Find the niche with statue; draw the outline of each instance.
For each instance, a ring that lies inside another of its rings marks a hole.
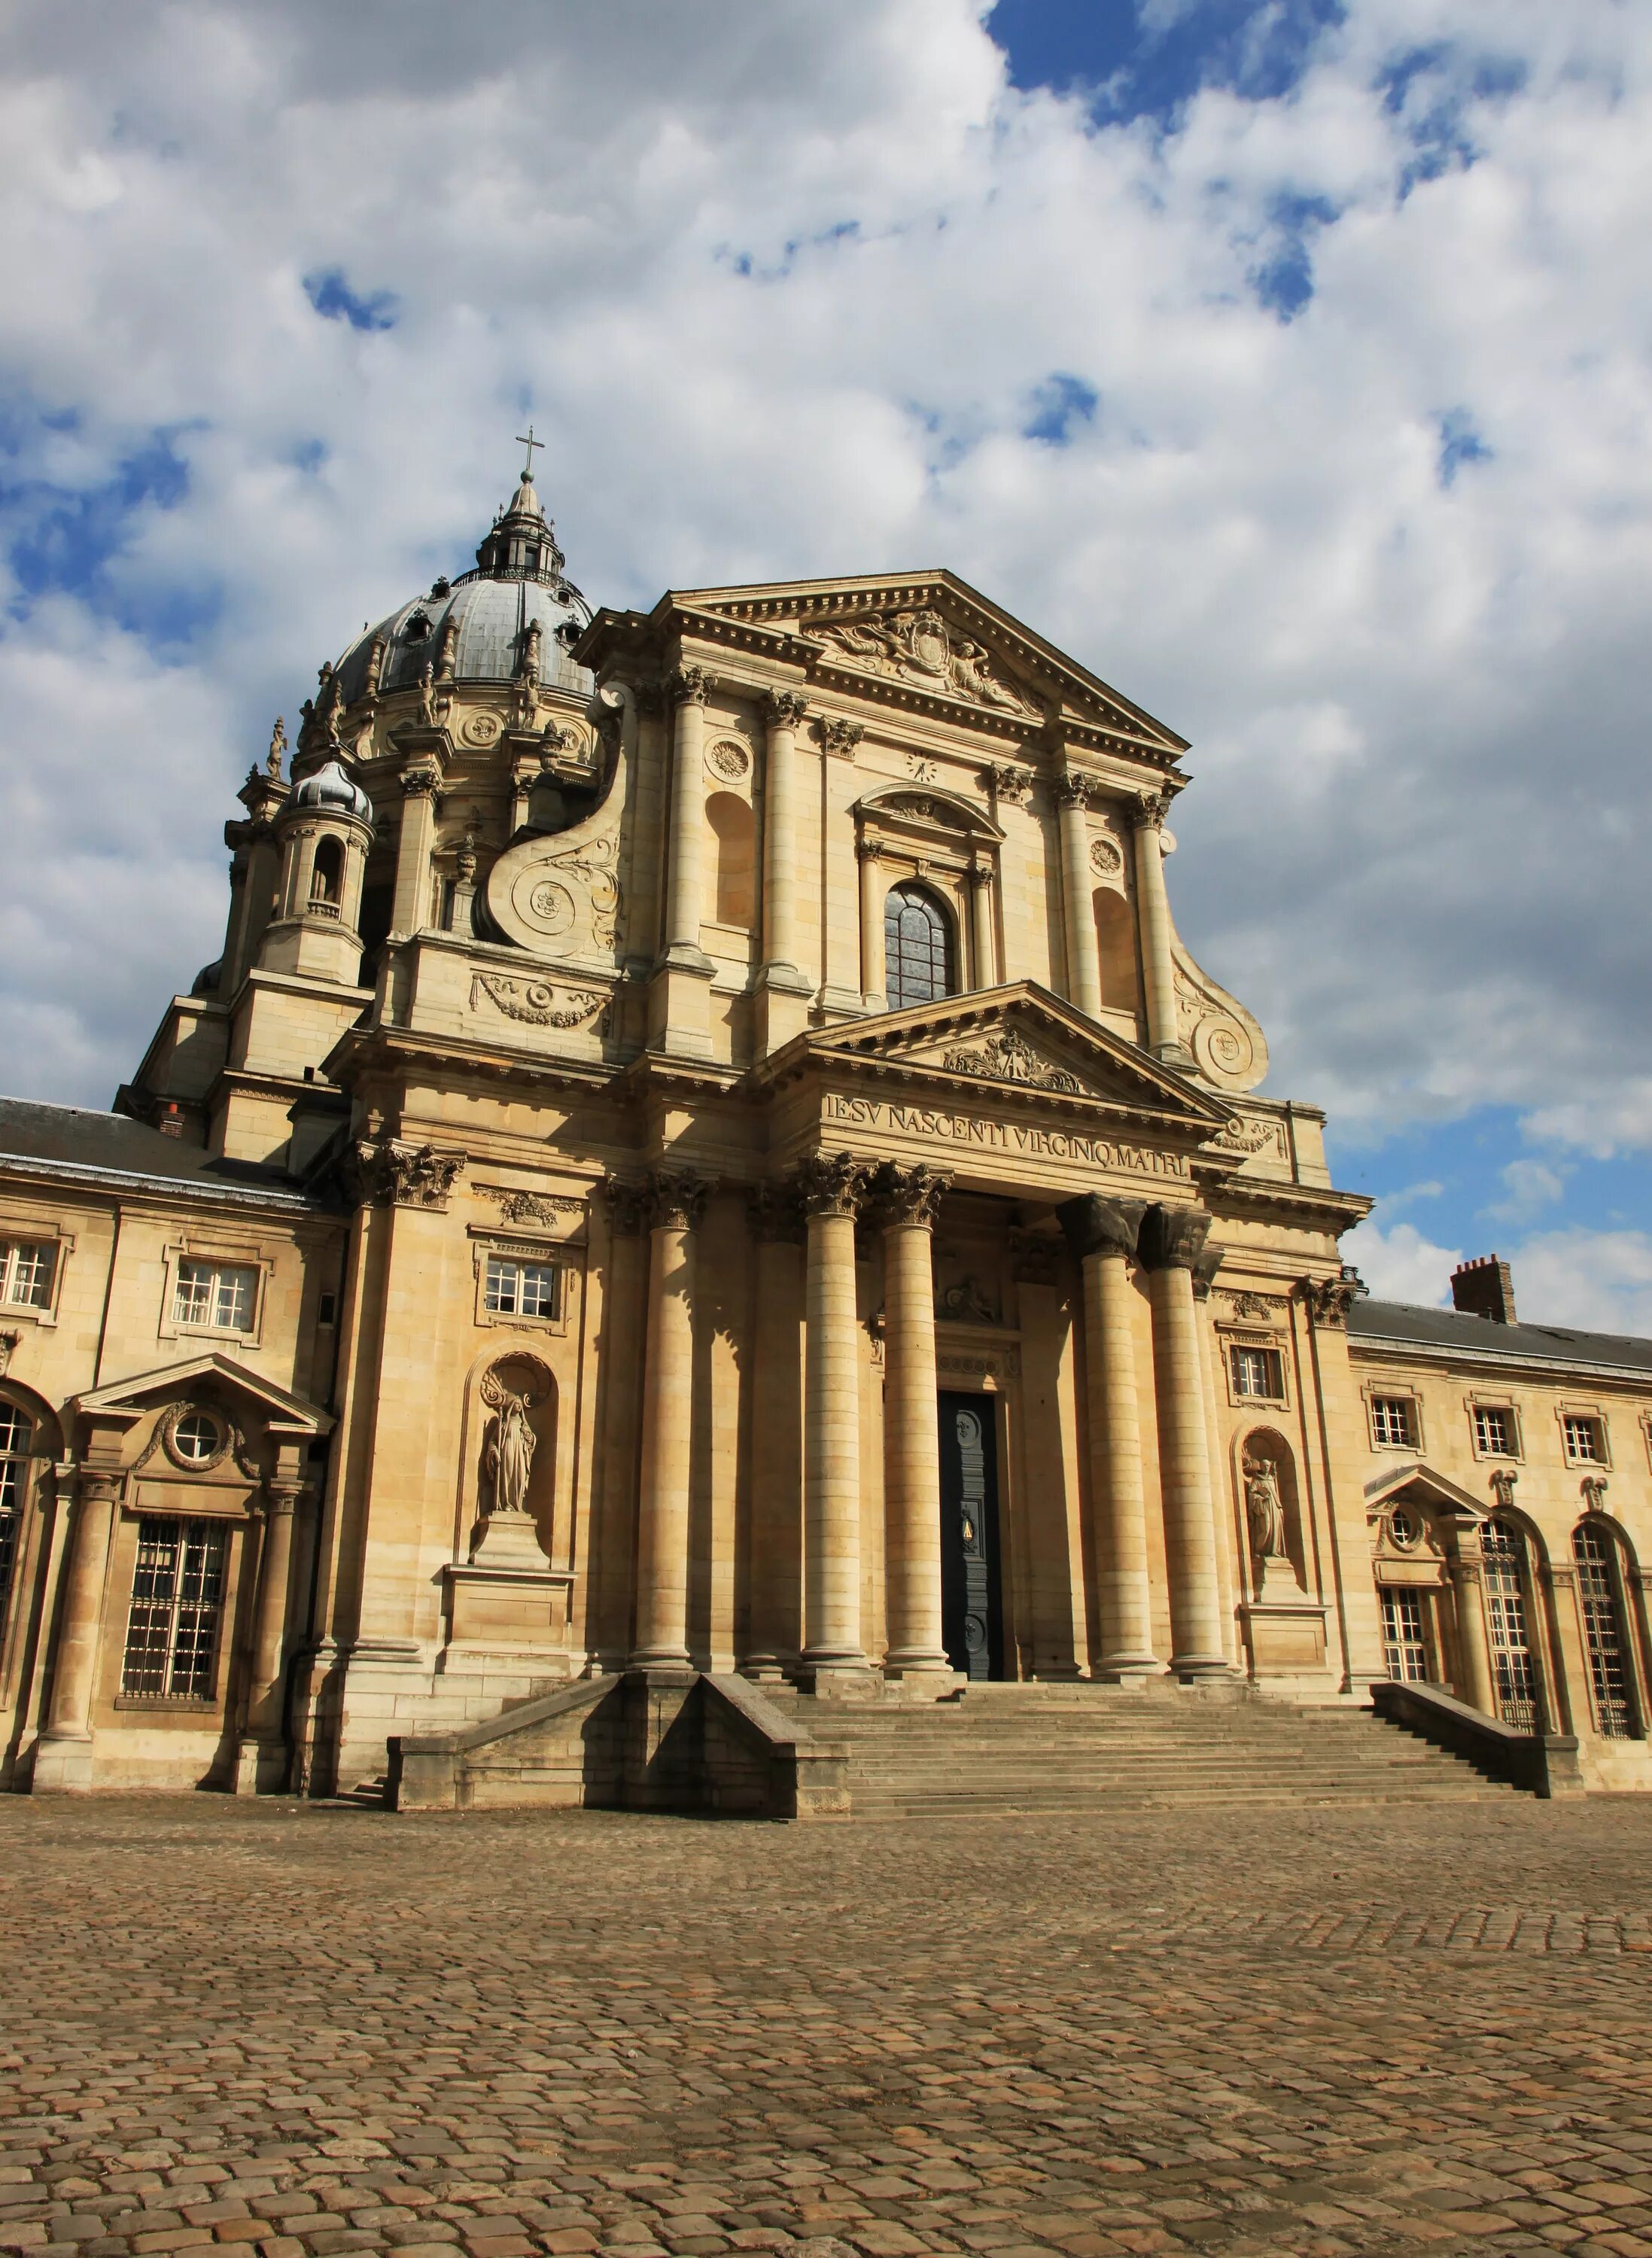
[[[1247,1561],[1246,1584],[1251,1595],[1238,1608],[1253,1677],[1301,1681],[1305,1687],[1323,1685],[1327,1672],[1326,1606],[1313,1596],[1294,1455],[1286,1437],[1273,1429],[1261,1428],[1245,1434],[1237,1452],[1236,1478],[1241,1508],[1240,1525]]]
[[[572,1573],[553,1566],[557,1398],[555,1374],[540,1358],[520,1351],[494,1359],[474,1378],[474,1402],[482,1416],[471,1424],[475,1511],[467,1559],[447,1567],[449,1637],[443,1666],[445,1671],[521,1666],[539,1674],[564,1672]]]

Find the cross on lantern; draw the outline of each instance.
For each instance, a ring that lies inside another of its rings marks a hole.
[[[516,443],[524,444],[527,451],[524,472],[524,476],[531,478],[531,453],[536,449],[543,451],[546,443],[539,442],[533,437],[534,428],[530,421],[527,436],[516,434]]]

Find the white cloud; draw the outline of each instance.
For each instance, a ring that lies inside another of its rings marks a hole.
[[[1481,1211],[1489,1219],[1521,1224],[1563,1198],[1570,1169],[1568,1166],[1555,1167],[1532,1159],[1517,1159],[1505,1165],[1500,1173],[1506,1196]]]
[[[1446,1248],[1429,1240],[1412,1224],[1400,1221],[1385,1229],[1373,1217],[1357,1226],[1343,1241],[1344,1258],[1357,1268],[1374,1298],[1422,1306],[1450,1306],[1451,1271],[1464,1260],[1461,1250]]]
[[[1652,1034],[1640,848],[1652,814],[1640,677],[1652,531],[1652,284],[1642,256],[1652,174],[1652,18],[1603,0],[1358,0],[1292,94],[1266,103],[1211,89],[1176,124],[1092,128],[1077,102],[1010,92],[975,1],[613,1],[600,10],[291,1],[277,11],[187,0],[157,10],[21,0],[0,107],[0,342],[18,433],[11,482],[44,476],[92,493],[160,426],[191,471],[182,503],[131,515],[97,610],[11,601],[0,628],[0,785],[24,818],[7,877],[0,1028],[12,1088],[99,1101],[134,1063],[167,992],[216,951],[225,896],[218,830],[249,761],[356,626],[464,557],[507,483],[520,414],[553,442],[542,472],[577,578],[596,599],[647,602],[668,584],[949,562],[1195,740],[1172,885],[1189,942],[1269,1025],[1279,1087],[1372,1126],[1501,1101],[1582,1148],[1648,1142],[1651,1085],[1625,1071]],[[1337,215],[1313,234],[1315,296],[1289,324],[1258,302],[1250,277],[1279,244],[1281,197],[1322,197]],[[211,620],[164,666],[115,620],[181,586]],[[316,316],[303,278],[336,266],[358,293],[394,293],[398,325],[372,334]],[[1100,395],[1063,450],[1021,436],[1028,403],[1055,371]],[[1402,189],[1423,118],[1448,96],[1478,160]],[[1451,1258],[1399,1223],[1364,1241],[1394,1277],[1443,1280]],[[1416,43],[1443,51],[1398,112],[1373,86],[1383,61]],[[1441,484],[1443,420],[1464,416],[1488,451]],[[1517,91],[1476,93],[1476,60],[1489,39],[1525,73]]]
[[[1512,1260],[1517,1309],[1521,1319],[1643,1337],[1652,1335],[1652,1234],[1639,1231],[1597,1231],[1573,1228],[1541,1233],[1521,1242]]]

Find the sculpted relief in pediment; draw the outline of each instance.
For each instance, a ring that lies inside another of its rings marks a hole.
[[[1070,1095],[1096,1095],[1080,1076],[1046,1058],[1013,1028],[1004,1028],[982,1041],[962,1045],[947,1051],[939,1062],[945,1070],[974,1076],[983,1079]]]
[[[1037,717],[1039,709],[979,642],[959,634],[934,609],[868,611],[847,620],[803,620],[803,632],[824,643],[839,662],[859,671],[901,681],[933,694],[952,697],[1019,715]]]

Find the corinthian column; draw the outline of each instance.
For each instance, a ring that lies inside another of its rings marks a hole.
[[[854,1217],[868,1171],[847,1154],[809,1158],[798,1169],[798,1189],[807,1223],[805,1458],[805,1644],[802,1662],[818,1684],[836,1675],[859,1676],[869,1667],[861,1644],[860,1465],[858,1406],[859,1346],[855,1295]]]
[[[685,1665],[689,1659],[687,1632],[689,1502],[693,1402],[692,1234],[703,1214],[711,1186],[697,1177],[661,1173],[650,1182],[650,1239],[642,1433],[635,1640],[631,1658],[634,1666]]]
[[[996,985],[996,961],[993,907],[993,870],[986,863],[972,863],[967,874],[970,899],[975,986],[979,990]]]
[[[884,1413],[884,1470],[888,1646],[886,1674],[896,1677],[949,1668],[942,1635],[939,1432],[932,1240],[934,1220],[949,1180],[919,1166],[905,1172],[891,1167],[882,1171],[877,1182],[883,1207],[886,1343]]]
[[[684,949],[699,957],[703,892],[703,842],[705,830],[703,751],[704,709],[708,692],[707,677],[698,666],[683,666],[670,678],[666,688],[675,706],[666,928],[667,953]]]
[[[1136,1250],[1144,1205],[1091,1194],[1068,1201],[1057,1211],[1070,1245],[1081,1263],[1085,1325],[1085,1362],[1093,1537],[1103,1643],[1095,1674],[1108,1679],[1132,1679],[1159,1670],[1152,1648],[1151,1589],[1129,1263]]]
[[[1162,826],[1168,802],[1165,795],[1145,794],[1133,813],[1136,875],[1148,1027],[1148,1046],[1155,1055],[1179,1065],[1191,1062],[1180,1034],[1177,1017],[1171,920],[1164,876]]]
[[[1154,1206],[1145,1216],[1139,1242],[1152,1313],[1159,1452],[1173,1639],[1172,1671],[1184,1677],[1225,1671],[1209,1445],[1192,1269],[1202,1248],[1212,1219],[1201,1211]]]
[[[53,1668],[51,1705],[36,1756],[32,1781],[35,1791],[85,1790],[92,1786],[92,1739],[90,1715],[98,1666],[103,1598],[118,1482],[116,1474],[82,1471],[70,1525],[68,1566]]]
[[[1088,1015],[1098,1016],[1102,1004],[1099,952],[1093,906],[1093,877],[1089,868],[1088,810],[1090,788],[1088,778],[1069,773],[1056,784],[1062,867],[1062,891],[1067,960],[1067,989],[1069,1000]]]

